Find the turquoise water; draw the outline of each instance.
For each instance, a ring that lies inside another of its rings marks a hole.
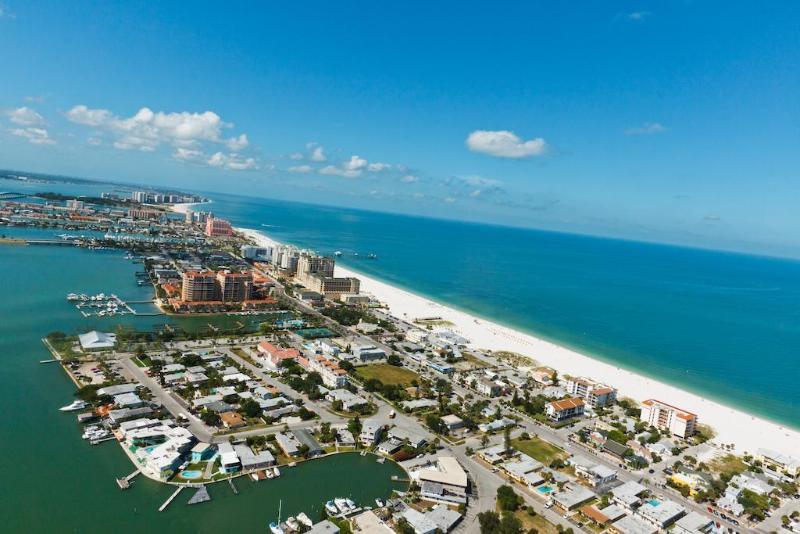
[[[202,477],[203,473],[201,471],[193,470],[187,470],[179,473],[179,476],[184,479],[196,479]]]
[[[544,495],[548,495],[553,492],[553,488],[549,486],[540,486],[536,488],[536,491]]]

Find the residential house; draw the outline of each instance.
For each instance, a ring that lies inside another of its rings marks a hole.
[[[545,413],[551,421],[558,423],[575,417],[579,417],[583,415],[585,406],[583,399],[579,398],[564,398],[564,399],[553,401],[545,405]]]

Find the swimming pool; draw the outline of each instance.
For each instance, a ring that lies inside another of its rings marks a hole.
[[[553,487],[548,486],[544,485],[536,488],[536,491],[544,495],[548,495],[554,491]]]
[[[178,475],[182,478],[187,479],[196,479],[202,477],[202,472],[198,470],[185,470],[187,471],[183,471]]]
[[[661,504],[660,501],[653,499],[651,500],[649,500],[648,503],[651,506],[656,507],[660,505]]]

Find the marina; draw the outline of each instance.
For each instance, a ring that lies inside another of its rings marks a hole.
[[[163,315],[163,312],[141,312],[132,307],[131,304],[153,304],[153,299],[132,301],[126,301],[122,299],[115,294],[107,294],[101,293],[94,295],[70,293],[66,297],[67,301],[73,303],[83,317],[111,317],[125,315],[131,315],[150,316]]]

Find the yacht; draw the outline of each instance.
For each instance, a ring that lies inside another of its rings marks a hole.
[[[298,531],[300,528],[300,524],[296,518],[291,516],[287,519],[286,524],[294,531]]]
[[[345,499],[343,498],[335,498],[334,503],[341,513],[345,513],[349,512],[349,506]]]
[[[334,502],[329,500],[325,504],[325,508],[329,515],[337,515],[339,512]]]
[[[280,477],[281,474],[279,469],[277,468],[279,467],[273,467],[272,470],[273,475],[275,478]]]
[[[384,507],[386,504],[386,503],[383,499],[377,498],[376,497],[375,502],[376,506],[380,508]]]
[[[313,526],[313,522],[303,511],[296,516],[298,521],[309,528]]]
[[[75,400],[71,404],[62,407],[58,410],[67,412],[68,411],[75,411],[83,409],[88,406],[88,403],[82,400]]]
[[[356,503],[352,500],[346,497],[345,502],[349,509],[349,511],[354,511],[356,508]]]

